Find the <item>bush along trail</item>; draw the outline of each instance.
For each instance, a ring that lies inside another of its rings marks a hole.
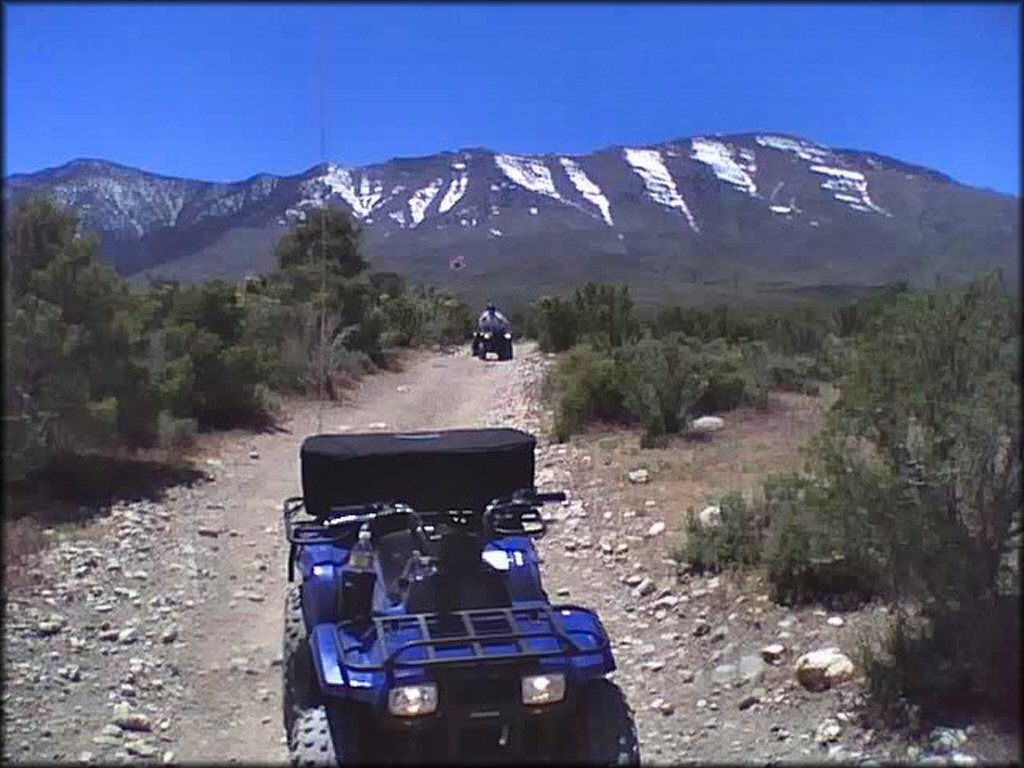
[[[590,442],[552,444],[543,434],[551,418],[538,397],[549,358],[523,344],[512,363],[484,363],[470,358],[466,349],[447,354],[410,353],[403,371],[367,377],[349,404],[286,401],[284,430],[259,434],[230,432],[201,439],[197,459],[208,479],[172,489],[159,501],[118,504],[87,526],[57,533],[20,585],[10,584],[4,604],[4,673],[3,756],[5,760],[283,762],[287,756],[281,722],[281,623],[286,580],[280,513],[282,499],[299,493],[298,448],[303,438],[319,429],[324,432],[427,429],[463,426],[513,426],[539,435],[537,485],[544,490],[567,489],[572,499],[554,511],[551,532],[539,542],[545,585],[553,601],[584,604],[599,611],[613,642],[619,669],[614,675],[636,713],[643,762],[931,759],[957,765],[992,756],[975,749],[985,735],[972,725],[928,731],[910,745],[866,722],[857,665],[851,659],[859,624],[868,625],[882,609],[870,607],[838,616],[813,606],[791,609],[774,605],[758,576],[688,576],[670,556],[671,543],[681,532],[683,514],[658,496],[659,471],[599,457]]]

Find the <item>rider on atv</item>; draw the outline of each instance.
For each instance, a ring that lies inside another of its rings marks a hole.
[[[493,302],[488,302],[485,311],[478,319],[478,329],[474,336],[472,347],[472,356],[486,359],[488,353],[496,353],[499,360],[511,360],[513,355],[511,329],[509,321],[504,314],[497,310]]]
[[[493,302],[488,302],[486,306],[485,312],[481,314],[478,320],[478,327],[481,332],[487,332],[495,334],[507,332],[510,326],[508,319],[501,312],[497,310]]]

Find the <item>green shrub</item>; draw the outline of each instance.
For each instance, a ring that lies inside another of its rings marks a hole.
[[[633,314],[633,304],[628,288],[588,282],[574,290],[571,296],[563,297],[542,296],[529,316],[528,325],[535,331],[539,347],[543,352],[562,352],[581,342],[603,350],[623,347],[640,337],[640,324]]]
[[[728,565],[752,565],[761,562],[764,535],[767,521],[762,508],[747,501],[739,492],[730,492],[717,501],[721,517],[720,525],[705,527],[692,509],[688,511],[685,530],[685,540],[675,552],[676,559],[687,562],[695,572],[717,571]]]
[[[545,388],[555,400],[554,436],[557,441],[565,441],[570,434],[578,431],[588,422],[595,419],[613,419],[622,415],[623,409],[618,367],[615,360],[585,346],[579,346],[560,357],[549,375],[549,382]]]

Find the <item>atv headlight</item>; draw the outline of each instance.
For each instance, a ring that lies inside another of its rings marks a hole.
[[[505,333],[504,336],[505,339],[510,340],[511,340],[512,337],[510,333]]]
[[[492,333],[488,332],[483,333],[483,338],[488,340],[492,338]]]
[[[436,685],[432,683],[422,685],[413,685],[394,688],[389,691],[389,710],[393,715],[411,717],[431,714],[437,710],[438,698]]]
[[[537,705],[553,703],[563,700],[565,693],[565,676],[560,673],[554,673],[544,675],[526,676],[522,678],[522,700],[525,705]]]

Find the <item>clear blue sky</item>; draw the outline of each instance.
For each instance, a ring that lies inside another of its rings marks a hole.
[[[325,83],[327,159],[355,165],[476,145],[511,152],[583,153],[614,144],[640,144],[699,134],[767,130],[791,132],[833,146],[871,150],[938,169],[966,183],[1020,195],[1020,5],[996,5],[480,5],[52,5],[7,3],[5,10],[5,173],[34,171],[79,157],[98,157],[161,173],[213,180],[238,180],[259,172],[298,173],[321,160],[320,86]]]

